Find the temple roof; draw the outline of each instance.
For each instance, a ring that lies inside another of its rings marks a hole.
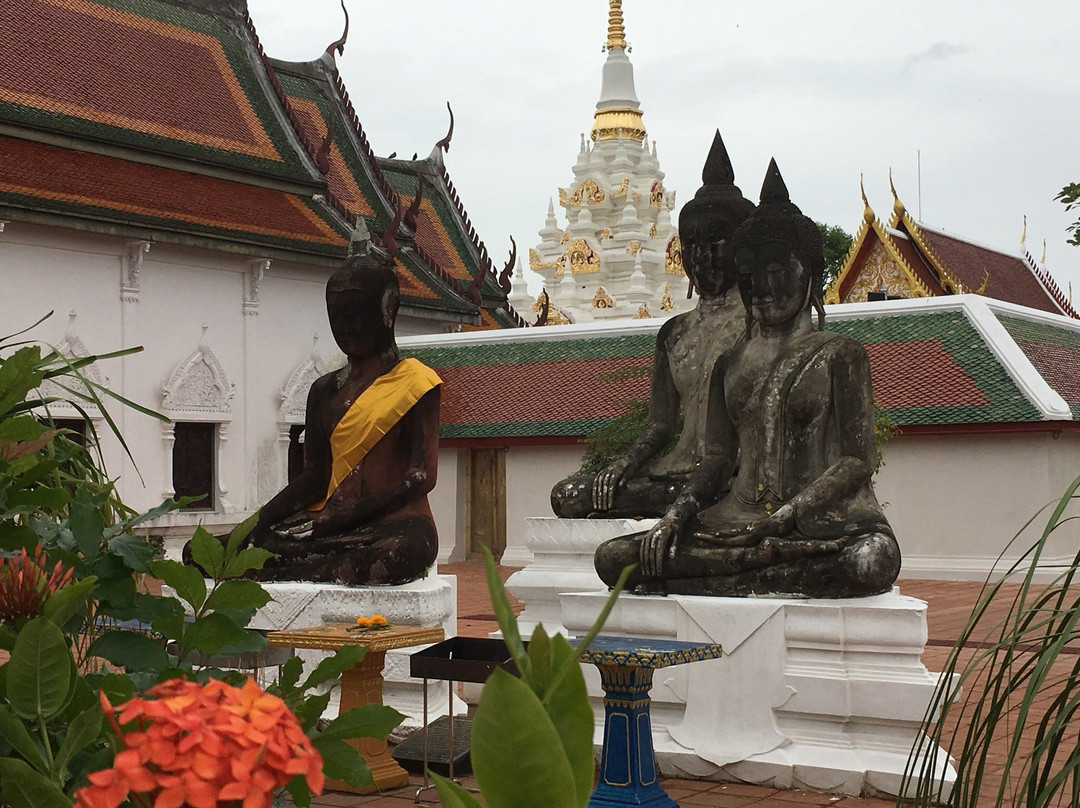
[[[0,13],[0,121],[5,130],[0,146],[7,159],[0,168],[0,217],[234,250],[335,263],[344,257],[355,218],[363,216],[371,232],[382,233],[404,198],[382,173],[335,66],[332,50],[344,45],[344,37],[317,60],[302,64],[267,59],[241,0],[13,0]],[[520,325],[439,162],[428,183],[435,200],[420,210],[415,237],[407,222],[398,233],[403,310],[472,327],[502,328]],[[465,293],[479,274],[482,293],[478,302]],[[415,193],[415,179],[403,203]]]
[[[896,195],[894,190],[893,212],[887,224],[882,224],[864,198],[864,218],[839,274],[824,296],[829,303],[866,301],[868,292],[886,291],[890,297],[920,297],[972,293],[1050,313],[1080,317],[1043,265],[1036,262],[1023,243],[1015,254],[1006,253],[929,227],[915,220]]]
[[[1063,422],[1080,421],[1080,385],[1074,372],[1080,357],[1080,324],[1070,319],[969,294],[952,297],[827,307],[826,327],[864,343],[869,355],[876,401],[898,426],[909,432],[1006,431],[1021,428],[1060,428]],[[441,436],[445,439],[570,443],[617,417],[627,398],[648,399],[648,375],[659,320],[617,326],[592,324],[510,332],[404,338],[400,348],[436,369],[444,380]]]

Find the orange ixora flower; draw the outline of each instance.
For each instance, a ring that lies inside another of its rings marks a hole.
[[[75,808],[115,808],[132,794],[134,803],[154,808],[221,808],[238,805],[242,808],[266,808],[273,802],[274,792],[297,775],[303,775],[312,794],[321,794],[324,783],[321,758],[282,699],[262,691],[250,677],[240,689],[213,679],[205,685],[183,680],[171,680],[153,687],[144,698],[135,698],[114,709],[103,692],[101,702],[123,746],[111,768],[89,775],[89,784],[75,792]]]
[[[17,550],[11,558],[0,558],[0,623],[14,624],[19,617],[34,618],[41,614],[42,608],[51,593],[69,583],[72,577],[72,569],[66,569],[59,560],[49,570],[48,561],[39,543],[32,555],[24,549]]]

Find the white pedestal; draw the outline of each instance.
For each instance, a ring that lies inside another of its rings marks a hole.
[[[306,582],[265,582],[261,584],[273,599],[257,613],[248,627],[259,630],[280,630],[351,621],[362,615],[382,614],[392,625],[441,626],[447,638],[455,636],[457,628],[457,576],[431,574],[426,578],[403,585],[358,587]],[[406,718],[395,733],[421,726],[423,713],[423,682],[409,675],[409,656],[424,646],[387,651],[384,669],[383,702],[405,714]],[[444,682],[432,681],[428,683],[429,721],[448,712],[448,690]],[[330,652],[300,650],[296,653],[305,660],[305,669],[309,671]],[[336,689],[325,715],[333,717],[339,713]],[[455,696],[454,713],[464,713],[468,707]]]
[[[648,529],[656,520],[604,519],[564,519],[553,517],[526,518],[526,545],[532,554],[532,561],[523,569],[510,576],[506,583],[506,589],[525,605],[518,621],[522,636],[530,636],[537,623],[542,623],[549,634],[566,632],[562,624],[559,597],[561,593],[594,591],[602,588],[603,584],[595,572],[593,558],[596,548],[607,539]]]
[[[664,774],[856,795],[898,794],[908,757],[938,679],[919,660],[926,641],[926,603],[893,592],[861,599],[819,600],[677,596],[657,597],[622,595],[602,632],[606,634],[722,643],[725,658],[658,670],[652,692],[654,746]],[[607,596],[605,592],[563,594],[561,622],[571,634],[581,635],[589,628]],[[590,665],[585,668],[598,719],[598,741],[602,739],[603,711],[598,677]],[[947,792],[956,776],[951,766],[941,773]]]

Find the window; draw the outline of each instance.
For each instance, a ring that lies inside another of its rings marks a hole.
[[[175,422],[174,427],[174,438],[172,466],[173,489],[176,497],[196,497],[197,499],[182,507],[186,510],[212,510],[214,506],[215,474],[215,449],[217,424],[210,422]]]

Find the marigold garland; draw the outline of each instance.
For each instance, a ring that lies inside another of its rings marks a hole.
[[[361,616],[356,619],[356,625],[348,628],[347,631],[358,631],[362,632],[387,629],[390,627],[386,618],[380,614],[376,614],[372,616]]]
[[[124,748],[115,757],[112,768],[89,775],[90,784],[75,792],[75,808],[115,808],[132,793],[137,804],[155,808],[223,808],[227,806],[266,808],[273,802],[275,790],[289,782],[296,775],[304,775],[311,794],[320,795],[324,786],[323,761],[282,699],[264,692],[250,677],[240,689],[214,679],[205,684],[173,679],[148,690],[147,698],[134,698],[114,709],[103,692],[101,703]]]

